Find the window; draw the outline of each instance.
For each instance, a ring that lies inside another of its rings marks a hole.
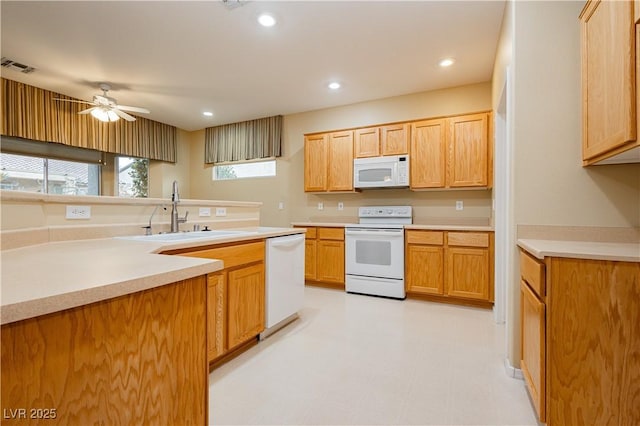
[[[213,167],[213,180],[226,180],[246,178],[265,177],[276,176],[276,159],[266,161],[228,164],[218,164]]]
[[[100,195],[100,165],[78,162],[4,153],[0,153],[1,180],[0,185],[3,190],[14,190],[66,195]]]
[[[144,198],[148,197],[148,180],[149,160],[140,158],[128,157],[117,157],[115,162],[116,166],[117,191],[119,196],[124,197],[129,197]]]

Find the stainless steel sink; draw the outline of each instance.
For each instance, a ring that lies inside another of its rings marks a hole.
[[[141,235],[117,237],[115,238],[122,239],[140,241],[169,242],[184,241],[202,239],[212,239],[252,234],[250,231],[224,230],[213,230],[211,231],[198,231],[190,232],[168,233],[149,235]]]

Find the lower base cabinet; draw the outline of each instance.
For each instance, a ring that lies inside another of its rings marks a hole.
[[[305,280],[308,284],[340,288],[344,289],[345,279],[345,257],[344,228],[340,227],[306,227],[307,231],[305,235]]]
[[[490,307],[493,301],[493,232],[464,232],[417,230],[406,230],[405,264],[406,289],[409,296],[429,296],[430,300],[466,303],[478,303],[482,306]]]
[[[259,335],[265,328],[265,241],[253,241],[186,250],[171,251],[166,253],[187,256],[223,260],[226,269],[208,275],[207,314],[207,351],[209,363],[216,360]]]
[[[640,424],[640,334],[637,329],[640,322],[640,263],[548,257],[543,260],[536,259],[521,251],[520,263],[521,275],[521,319],[522,341],[521,366],[527,387],[540,421],[550,426],[571,425],[636,425]]]

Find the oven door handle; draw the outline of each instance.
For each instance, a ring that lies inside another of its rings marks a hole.
[[[390,230],[371,230],[369,229],[365,230],[351,229],[347,228],[345,231],[345,235],[362,236],[374,236],[376,237],[380,236],[391,237],[403,237],[403,230],[392,231]]]

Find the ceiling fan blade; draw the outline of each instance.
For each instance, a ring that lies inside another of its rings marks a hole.
[[[92,102],[84,101],[80,100],[76,100],[59,98],[53,98],[53,100],[65,102],[81,103],[85,104],[96,105]]]
[[[115,113],[115,114],[124,119],[128,121],[134,121],[137,119],[136,118],[122,111],[121,112],[118,108],[114,108],[110,110]]]
[[[150,113],[149,109],[138,107],[133,106],[117,105],[116,109],[119,109],[123,111],[127,111],[141,113]]]
[[[77,112],[79,113],[77,114],[88,114],[95,109],[99,107],[95,106],[90,108]]]

